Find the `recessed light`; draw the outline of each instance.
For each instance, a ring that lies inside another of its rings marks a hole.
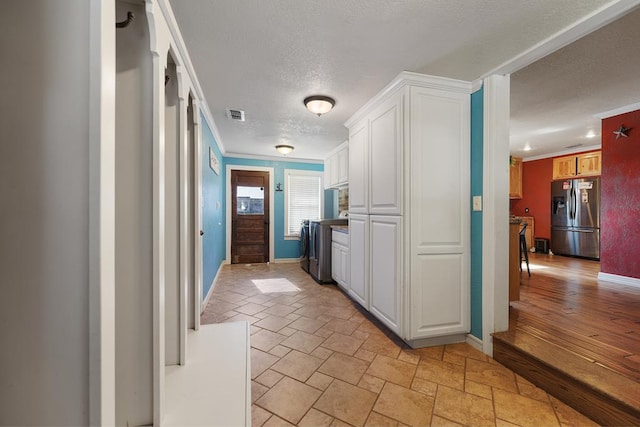
[[[531,151],[532,149],[530,145],[528,144],[526,144],[523,149],[525,151]]]
[[[592,138],[596,137],[595,131],[591,130],[586,134],[586,138]]]

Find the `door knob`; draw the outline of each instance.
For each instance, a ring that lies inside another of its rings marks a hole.
[[[202,236],[204,235],[204,231],[202,230],[201,229],[199,233],[201,237]]]

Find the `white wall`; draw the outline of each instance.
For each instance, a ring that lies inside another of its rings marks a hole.
[[[152,215],[153,204],[152,195],[153,178],[152,169],[153,140],[152,131],[152,61],[147,20],[143,6],[117,1],[116,6],[116,19],[120,21],[125,19],[127,11],[134,11],[135,19],[128,27],[116,30],[116,263],[116,425],[139,425],[150,424],[153,420],[152,388],[153,384],[153,309],[152,305],[153,285],[152,252],[153,244]]]
[[[0,425],[86,425],[89,421],[89,97],[89,2],[82,0],[3,0],[0,4],[0,50],[3,56],[0,89],[4,99],[0,103],[0,287]]]

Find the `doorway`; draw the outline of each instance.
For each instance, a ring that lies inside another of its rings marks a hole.
[[[270,240],[270,202],[269,173],[263,171],[231,170],[231,264],[246,263],[264,263],[270,260],[269,244]]]

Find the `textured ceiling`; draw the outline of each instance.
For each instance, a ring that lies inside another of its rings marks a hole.
[[[636,54],[640,40],[640,10],[636,10],[564,48],[522,69],[511,76],[511,153],[518,156],[533,157],[559,152],[577,146],[575,150],[601,143],[601,120],[594,115],[640,102],[640,55]],[[596,135],[592,138],[585,137],[590,130]],[[523,150],[528,143],[531,151]]]
[[[348,137],[343,124],[354,112],[403,70],[469,80],[477,79],[519,54],[610,2],[606,0],[486,0],[482,1],[442,0],[322,0],[170,0],[176,18],[227,154],[277,155],[273,146],[286,142],[297,147],[289,158],[320,159]],[[540,125],[526,119],[528,107],[534,103],[539,112],[545,113],[543,93],[534,93],[530,99],[513,99],[518,144],[522,144],[527,129],[540,130]],[[306,111],[302,103],[303,98],[314,94],[330,95],[336,99],[335,110],[319,118]],[[542,92],[531,82],[535,64],[514,75],[514,97],[522,91]],[[231,122],[225,116],[225,108],[240,109],[246,112],[246,122]]]

